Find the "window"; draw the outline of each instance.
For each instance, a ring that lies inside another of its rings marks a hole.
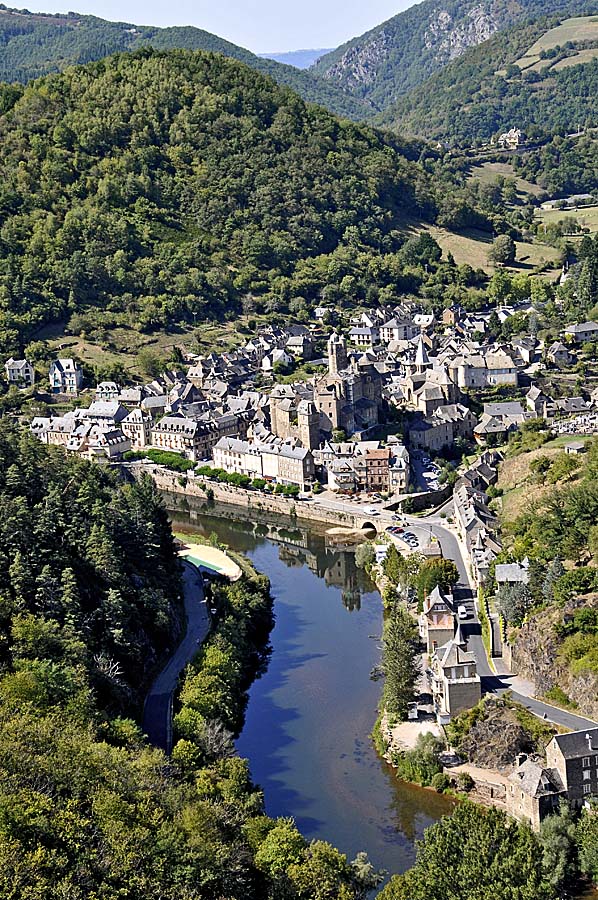
[[[584,784],[583,787],[583,791],[584,795],[589,794],[591,791],[591,785],[589,784]]]
[[[590,770],[585,770],[583,773],[583,777],[584,781],[586,780],[590,780],[591,774]]]
[[[584,757],[582,761],[582,764],[583,768],[589,767],[590,765],[590,758],[588,757]]]

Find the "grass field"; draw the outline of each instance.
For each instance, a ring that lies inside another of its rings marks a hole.
[[[53,326],[42,331],[36,338],[45,340],[53,354],[73,355],[89,366],[107,368],[121,364],[131,377],[141,376],[137,357],[141,350],[150,350],[163,359],[167,359],[176,345],[200,354],[207,354],[211,352],[223,352],[244,344],[249,338],[249,333],[244,333],[239,330],[240,321],[223,323],[203,324],[199,327],[179,327],[146,335],[126,327],[109,328],[101,340],[81,336],[65,335],[59,326]]]
[[[522,70],[536,70],[550,65],[550,60],[545,60],[540,57],[541,52],[564,46],[567,42],[598,41],[598,16],[593,16],[568,18],[558,26],[548,31],[537,40],[516,63]],[[554,65],[555,69],[578,64],[589,61],[598,55],[598,50],[581,50],[574,56]]]
[[[589,228],[591,233],[598,233],[598,205],[575,209],[553,210],[536,210],[535,218],[547,224],[555,223],[565,218],[573,217],[578,221],[581,226]]]
[[[506,522],[515,521],[521,514],[542,505],[542,500],[550,493],[554,486],[549,484],[545,485],[534,483],[531,479],[530,463],[541,456],[553,457],[558,455],[568,443],[577,438],[571,435],[560,435],[536,450],[514,457],[505,459],[500,465],[497,486],[503,489],[504,493],[502,497],[502,519]]]
[[[513,167],[510,163],[502,162],[486,162],[471,168],[469,179],[479,181],[482,183],[492,183],[499,176],[515,180],[519,194],[537,196],[544,191],[541,187],[531,182],[517,176]]]
[[[598,48],[587,48],[579,51],[573,56],[561,60],[557,62],[551,67],[551,71],[558,71],[573,66],[583,64],[590,62],[598,57]]]
[[[451,252],[458,264],[469,264],[475,269],[480,268],[490,274],[494,271],[493,265],[488,262],[488,252],[492,243],[492,237],[487,233],[472,229],[459,234],[453,233],[439,227],[433,226],[428,230],[442,248],[445,254]],[[546,277],[554,277],[559,269],[559,253],[556,249],[546,245],[523,242],[517,242],[517,265],[510,267],[512,271],[521,271],[530,273],[544,262],[550,263],[550,269],[545,273]]]

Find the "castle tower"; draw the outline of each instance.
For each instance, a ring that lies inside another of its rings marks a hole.
[[[298,437],[303,447],[310,450],[317,449],[320,445],[320,415],[315,405],[312,401],[302,400],[298,407],[297,413]]]
[[[334,331],[331,335],[328,341],[328,366],[330,374],[337,374],[341,371],[347,368],[348,362],[345,337]]]

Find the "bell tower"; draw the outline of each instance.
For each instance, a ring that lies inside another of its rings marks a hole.
[[[345,337],[334,331],[331,335],[328,341],[328,366],[330,374],[337,374],[341,371],[347,368],[348,362]]]
[[[298,437],[303,447],[310,450],[317,449],[320,444],[320,415],[315,404],[311,401],[304,400],[299,404],[297,412]]]

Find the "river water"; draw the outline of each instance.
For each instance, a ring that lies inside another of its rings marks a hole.
[[[247,555],[258,570],[270,578],[275,605],[276,623],[271,637],[272,653],[266,673],[251,687],[244,728],[236,744],[239,754],[249,759],[253,778],[264,789],[268,814],[275,816],[293,816],[305,837],[326,839],[353,858],[358,851],[366,850],[374,864],[392,873],[406,870],[414,860],[414,841],[422,836],[424,829],[453,808],[451,801],[430,791],[399,782],[390,767],[377,756],[369,736],[374,723],[381,685],[370,678],[371,669],[380,661],[381,599],[374,587],[356,567],[353,554],[328,549],[324,536],[302,530],[290,531],[288,526],[265,526],[228,517],[206,516],[186,511],[181,501],[170,498],[174,528],[208,535],[215,532],[222,542]]]

